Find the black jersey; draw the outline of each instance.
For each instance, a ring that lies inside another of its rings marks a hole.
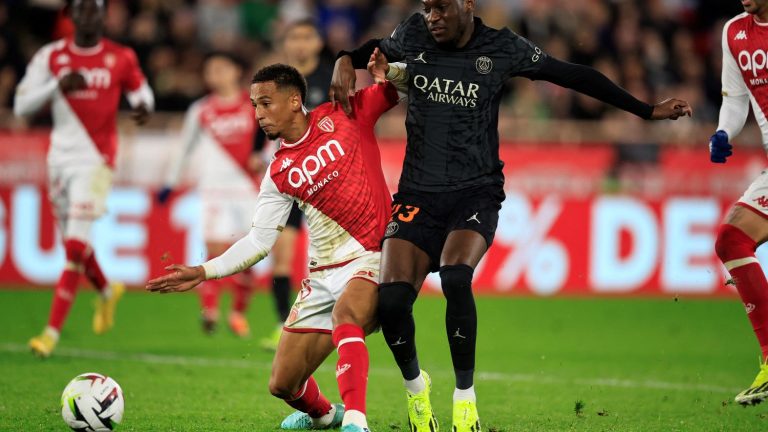
[[[406,123],[407,135],[407,149],[399,189],[438,192],[464,189],[469,187],[503,183],[502,163],[499,158],[498,116],[502,89],[506,80],[513,76],[535,76],[547,55],[529,41],[507,29],[497,30],[484,25],[479,18],[475,18],[475,30],[468,44],[460,49],[448,49],[437,44],[427,28],[423,15],[417,13],[399,25],[391,36],[380,41],[378,46],[389,60],[406,62],[409,76],[409,97]]]

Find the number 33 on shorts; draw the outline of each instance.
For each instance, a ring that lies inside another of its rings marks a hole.
[[[409,223],[413,221],[415,216],[419,213],[420,209],[421,208],[413,206],[398,204],[394,204],[392,207],[392,221],[398,221],[402,222]]]

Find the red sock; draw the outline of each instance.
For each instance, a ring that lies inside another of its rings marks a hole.
[[[64,269],[56,286],[49,317],[48,325],[59,332],[68,315],[76,294],[82,264],[84,255],[87,249],[87,245],[82,241],[74,239],[67,239],[64,244],[67,261]]]
[[[335,328],[332,334],[333,341],[338,350],[339,358],[336,373],[339,390],[347,411],[355,410],[365,414],[366,410],[366,394],[369,364],[369,356],[364,340],[365,334],[362,328],[353,324],[342,324]]]
[[[293,408],[306,413],[313,418],[319,418],[328,413],[331,409],[331,405],[327,398],[322,394],[314,378],[310,377],[299,392],[293,396],[292,400],[286,400],[286,403]]]
[[[85,258],[83,265],[84,274],[99,292],[103,292],[107,286],[108,282],[102,271],[97,261],[93,250],[89,248],[89,252]]]
[[[748,317],[751,323],[762,350],[764,360],[768,360],[768,282],[762,269],[754,253],[757,246],[756,242],[735,226],[725,224],[720,226],[716,246],[716,253],[728,270],[734,281],[739,294],[746,308]]]
[[[218,304],[221,284],[221,280],[213,279],[203,283],[200,289],[200,295],[202,307],[205,313],[214,313],[218,311]]]
[[[250,285],[251,278],[250,272],[245,272],[244,274],[236,275],[233,280],[233,305],[232,307],[233,311],[243,314],[246,312],[251,296],[251,283]]]

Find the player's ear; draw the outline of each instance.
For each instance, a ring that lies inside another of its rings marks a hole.
[[[473,13],[475,10],[476,4],[476,0],[463,0],[463,9],[465,13]]]
[[[298,112],[302,110],[302,100],[300,94],[296,92],[292,94],[290,100],[292,112]]]

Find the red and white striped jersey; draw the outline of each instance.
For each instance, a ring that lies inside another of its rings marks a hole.
[[[766,117],[768,113],[768,23],[758,23],[753,15],[747,13],[743,13],[728,21],[724,27],[722,38],[723,57],[722,90],[724,96],[743,96],[748,94],[756,119],[761,130],[763,143],[768,146],[768,121]]]
[[[374,126],[380,115],[398,103],[398,95],[394,85],[388,82],[361,89],[352,99],[354,117],[349,119],[340,108],[334,109],[330,103],[322,104],[309,114],[309,126],[304,136],[295,143],[282,142],[271,163],[261,187],[253,223],[254,228],[275,229],[285,224],[293,201],[297,201],[307,218],[310,241],[310,269],[336,265],[380,249],[390,210],[391,198],[382,173],[380,154],[374,133]]]
[[[202,163],[198,165],[201,171],[196,174],[199,189],[209,193],[232,193],[234,189],[253,189],[252,181],[247,164],[253,149],[253,144],[258,126],[256,122],[248,91],[243,91],[236,100],[227,101],[213,94],[204,97],[192,104],[186,114],[182,134],[182,151],[173,161],[166,180],[167,186],[174,186],[178,183],[184,163],[192,152],[199,148],[200,152],[199,156]]]
[[[114,166],[117,149],[116,116],[122,92],[126,93],[130,104],[135,107],[143,103],[151,111],[154,107],[154,99],[133,50],[104,38],[95,47],[83,48],[77,47],[71,37],[47,44],[37,52],[28,66],[26,73],[17,89],[14,110],[19,115],[33,114],[48,102],[52,101],[53,129],[51,135],[51,145],[48,155],[49,164],[55,165],[103,163]],[[63,94],[58,90],[58,80],[72,71],[76,71],[84,76],[87,86],[84,90]]]

